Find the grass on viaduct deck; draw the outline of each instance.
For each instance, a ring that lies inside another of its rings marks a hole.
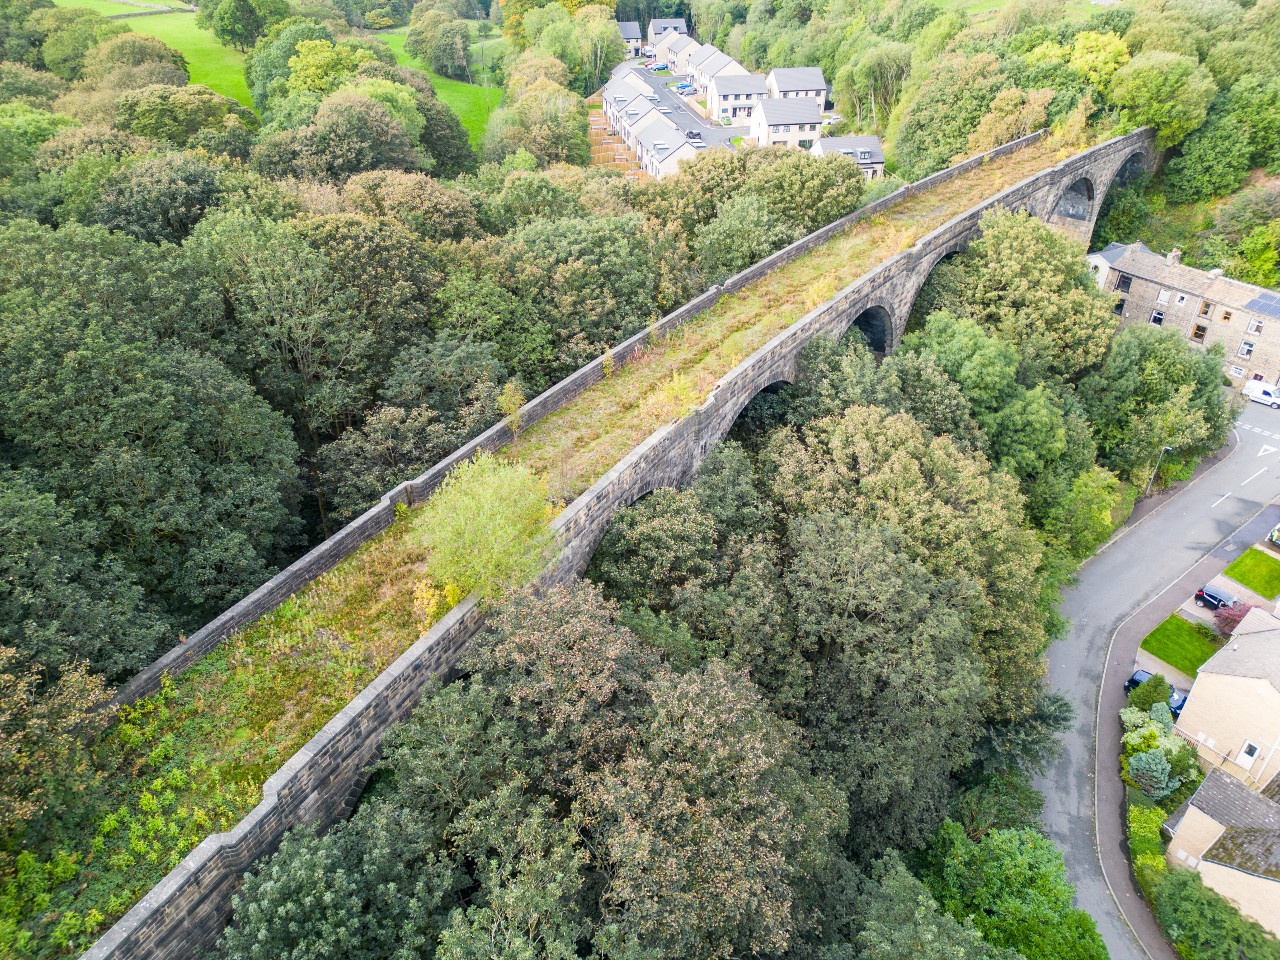
[[[358,692],[431,626],[433,612],[416,587],[430,577],[430,560],[416,535],[422,512],[413,511],[273,612],[235,635],[135,708],[104,737],[114,766],[105,794],[71,812],[37,844],[45,858],[58,848],[74,854],[88,870],[57,889],[49,918],[69,909],[82,915],[95,908],[108,924],[117,919],[210,831],[229,827],[258,803],[262,784]],[[903,250],[952,217],[1058,160],[1058,147],[1052,141],[1036,144],[943,184],[853,228],[717,304],[529,430],[501,455],[525,462],[548,477],[555,499],[565,501],[582,492],[656,429],[700,405],[720,378],[772,337],[883,260]],[[127,866],[106,866],[113,853],[128,852],[123,828],[106,829],[113,820],[149,824],[158,793],[168,827],[148,857],[127,857]]]
[[[526,463],[547,477],[554,497],[568,501],[580,494],[656,430],[701,404],[722,377],[783,330],[881,262],[906,249],[928,233],[1001,190],[1057,162],[1058,146],[1051,137],[897,204],[887,212],[860,223],[735,294],[725,296],[710,310],[697,316],[627,364],[558,411],[529,427],[516,443],[503,450],[501,456]]]

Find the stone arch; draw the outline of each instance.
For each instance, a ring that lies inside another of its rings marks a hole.
[[[943,264],[949,262],[964,252],[967,244],[956,243],[939,252],[932,255],[925,266],[916,270],[911,291],[907,303],[904,331],[916,329],[916,325],[922,324],[923,318],[916,316],[917,306],[921,294],[936,269]]]
[[[1053,209],[1053,216],[1070,220],[1089,222],[1093,219],[1095,208],[1096,193],[1093,181],[1089,176],[1080,176],[1059,197]]]
[[[1136,150],[1127,157],[1119,167],[1108,185],[1108,189],[1118,186],[1122,187],[1143,175],[1149,172],[1150,162],[1145,150]]]
[[[790,375],[774,378],[755,389],[739,404],[731,408],[731,414],[717,429],[714,435],[707,438],[707,443],[700,461],[709,451],[711,446],[732,436],[735,428],[744,423],[748,425],[755,420],[767,420],[773,413],[771,402],[783,388],[792,385],[793,379]]]
[[[889,309],[879,304],[866,307],[856,315],[845,331],[846,336],[856,330],[864,337],[871,350],[879,354],[886,354],[895,342],[893,316]]]

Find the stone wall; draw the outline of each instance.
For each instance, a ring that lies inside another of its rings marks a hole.
[[[230,915],[230,899],[245,868],[275,849],[287,828],[305,824],[323,827],[346,815],[362,788],[386,727],[407,717],[430,677],[447,675],[483,621],[471,599],[456,607],[362,691],[264,785],[264,800],[233,830],[208,837],[85,954],[82,960],[188,960],[213,944]],[[1104,184],[1136,149],[1150,150],[1150,136],[1142,132],[1101,145],[1028,179],[935,230],[914,247],[881,264],[772,339],[725,376],[702,405],[682,419],[659,429],[571,504],[552,522],[562,550],[547,579],[563,581],[583,571],[613,513],[655,488],[685,482],[751,399],[769,384],[792,380],[801,348],[816,335],[841,336],[868,309],[881,306],[894,319],[893,346],[899,341],[911,304],[934,264],[976,236],[981,213],[996,206],[1048,216],[1057,204],[1062,186],[1091,169]],[[483,450],[498,450],[512,438],[508,425],[500,423],[419,477],[396,488],[376,506],[169,653],[122,690],[120,699],[141,696],[155,688],[163,671],[179,672],[237,628],[247,625],[391,524],[397,503],[421,503],[455,465]],[[712,306],[723,292],[737,290],[804,253],[859,220],[1040,137],[1036,134],[902,189],[805,238],[707,292],[611,351],[617,364],[625,363],[636,348]],[[600,358],[525,405],[521,420],[529,424],[555,411],[604,375]]]

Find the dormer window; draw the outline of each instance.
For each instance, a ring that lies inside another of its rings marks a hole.
[[[859,150],[859,160],[868,161],[872,158],[869,150]]]

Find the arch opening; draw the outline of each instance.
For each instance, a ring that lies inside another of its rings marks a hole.
[[[892,331],[892,317],[886,308],[876,305],[863,310],[852,322],[846,332],[846,337],[855,330],[861,334],[872,351],[880,355],[886,354],[891,341]]]
[[[1086,177],[1081,177],[1068,187],[1061,196],[1054,210],[1055,216],[1078,221],[1089,221],[1092,212],[1095,195],[1093,183]]]
[[[1146,155],[1140,151],[1130,155],[1121,166],[1112,181],[1111,186],[1116,187],[1122,187],[1146,175],[1147,169]]]
[[[768,384],[755,393],[739,410],[724,439],[749,444],[756,437],[783,423],[790,399],[786,391],[792,385],[788,380],[780,379]]]

